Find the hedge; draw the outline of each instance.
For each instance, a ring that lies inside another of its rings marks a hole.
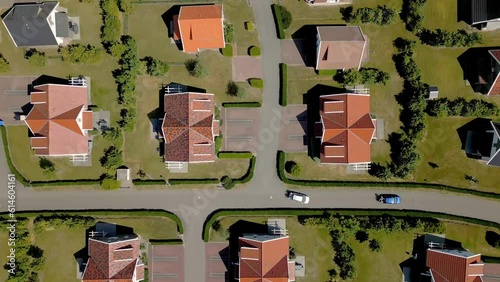
[[[323,76],[335,76],[337,74],[337,70],[332,69],[330,70],[317,70],[317,74]]]
[[[233,51],[233,45],[231,44],[226,44],[226,46],[225,47],[220,49],[222,54],[225,56],[229,57],[233,57],[234,52]]]
[[[251,46],[248,50],[249,56],[260,56],[261,54],[261,52],[260,47],[256,46]]]
[[[488,263],[500,263],[500,257],[498,257],[486,256],[482,255],[481,258],[483,262]]]
[[[305,180],[296,180],[287,178],[284,172],[286,158],[286,154],[282,151],[278,151],[277,160],[277,172],[281,181],[287,184],[314,187],[389,187],[412,188],[423,188],[447,191],[457,193],[468,194],[476,196],[496,199],[500,199],[500,194],[463,188],[439,184],[411,182],[381,182],[342,181]]]
[[[133,216],[137,217],[142,216],[146,216],[165,217],[170,219],[176,223],[178,231],[182,235],[184,231],[182,221],[178,216],[171,212],[165,210],[153,209],[133,209],[129,210],[117,209],[115,210],[77,210],[79,211],[71,210],[60,210],[50,211],[46,210],[34,211],[16,211],[16,215],[18,218],[22,218],[44,216],[48,217],[61,214],[68,215],[74,215],[81,216],[79,215],[96,216],[117,216],[115,215],[124,216]],[[9,212],[0,212],[0,219],[9,219],[10,217]]]
[[[29,180],[28,180],[22,175],[21,175],[12,162],[9,149],[8,144],[6,129],[4,126],[0,126],[0,128],[4,150],[5,156],[6,156],[7,164],[11,173],[15,175],[16,179],[25,186],[29,186],[28,185]]]
[[[277,35],[279,39],[285,39],[285,35],[283,25],[283,21],[281,12],[281,8],[279,5],[273,4],[272,7],[274,17],[277,31]]]
[[[261,107],[261,103],[259,102],[224,102],[226,103],[222,103],[222,106],[226,108],[239,107],[246,108]]]
[[[238,152],[226,151],[224,152],[219,152],[218,154],[218,158],[223,158],[244,159],[248,159],[252,157],[254,155],[250,152]]]
[[[260,88],[260,89],[264,88],[264,81],[260,78],[250,78],[248,81],[251,86],[255,88]]]
[[[146,180],[140,179],[135,179],[131,181],[133,182],[132,183],[137,186],[146,185],[166,185],[166,181],[163,179],[144,179]]]
[[[197,184],[219,184],[220,182],[220,180],[216,178],[205,178],[201,179],[169,179],[168,181],[170,185],[178,185]]]
[[[287,106],[287,88],[288,84],[287,75],[287,65],[285,64],[280,64],[280,101],[279,101],[281,106]]]
[[[182,239],[150,239],[149,242],[152,245],[182,245],[183,243]]]
[[[237,184],[243,184],[247,183],[253,178],[255,167],[256,162],[256,158],[257,157],[253,156],[250,158],[250,162],[249,167],[245,175],[237,179],[234,179],[234,183]]]
[[[254,29],[254,24],[252,22],[248,21],[247,21],[243,24],[245,24],[245,29],[249,31],[255,30]]]
[[[474,218],[452,215],[444,213],[420,211],[416,210],[395,210],[373,209],[285,209],[242,209],[218,210],[211,213],[204,222],[202,238],[205,242],[209,242],[209,231],[214,222],[221,217],[228,216],[323,216],[327,212],[331,214],[342,216],[375,216],[388,215],[398,217],[429,218],[433,218],[456,221],[496,228],[500,228],[500,224],[498,223]]]
[[[52,186],[68,186],[89,185],[99,185],[101,181],[100,179],[78,179],[76,180],[64,180],[44,181],[34,181],[29,184],[29,185],[33,187]]]

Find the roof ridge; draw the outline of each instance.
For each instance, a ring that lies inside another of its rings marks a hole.
[[[255,275],[256,273],[258,277],[263,276],[259,274],[257,270],[253,268],[250,264],[247,263],[246,259],[242,258],[242,261],[250,268],[255,272]],[[261,258],[260,261],[262,261]],[[262,254],[262,251],[261,252]]]
[[[189,131],[192,131],[196,133],[197,134],[210,142],[214,141],[207,138],[207,137],[202,134],[197,130],[195,128],[191,128],[190,126]],[[188,132],[188,136],[189,138],[189,134]]]

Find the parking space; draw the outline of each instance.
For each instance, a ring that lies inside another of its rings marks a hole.
[[[181,245],[150,245],[149,256],[149,280],[157,282],[184,282],[184,247]]]
[[[33,76],[2,76],[0,79],[0,118],[7,125],[25,124],[23,120],[21,120],[21,116],[27,114],[31,108],[30,102],[30,98],[28,94],[29,86],[37,77]]]
[[[223,138],[223,143],[222,150],[227,151],[249,151],[255,154],[257,153],[258,144],[258,136],[260,125],[260,116],[261,108],[223,108],[222,115],[223,122],[222,126]]]
[[[232,75],[234,81],[245,81],[250,78],[262,78],[262,64],[261,57],[241,56],[237,56],[232,58]]]
[[[292,105],[283,108],[282,113],[282,118],[280,134],[279,139],[279,149],[286,152],[303,152],[307,151],[307,105]]]
[[[205,243],[205,260],[206,269],[205,282],[224,282],[229,281],[228,273],[229,257],[229,244],[226,242],[219,243]]]

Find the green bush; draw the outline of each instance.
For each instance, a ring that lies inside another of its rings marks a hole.
[[[285,30],[289,28],[292,22],[292,14],[283,6],[279,6],[279,11],[281,15],[281,19],[283,27]]]
[[[226,44],[225,47],[220,49],[221,50],[221,54],[228,57],[233,57],[233,45],[231,44]]]
[[[255,28],[253,23],[249,21],[247,21],[243,24],[245,24],[245,29],[249,31],[253,31],[254,29]]]
[[[337,74],[337,70],[317,70],[317,74],[323,76],[332,76],[332,77],[336,75]]]
[[[271,5],[275,21],[277,32],[278,38],[281,39],[285,39],[284,27],[283,23],[283,19],[281,9],[282,6],[275,4]]]
[[[468,101],[461,97],[451,100],[447,98],[441,98],[433,100],[428,101],[427,110],[426,108],[427,113],[431,116],[444,117],[449,116],[480,117],[491,116],[495,116],[499,113],[500,109],[496,104],[484,101],[480,99],[473,99]]]
[[[370,250],[374,251],[375,252],[380,252],[382,248],[381,244],[380,243],[377,239],[371,239],[369,242],[369,246]]]
[[[259,47],[257,46],[250,46],[248,50],[248,54],[251,56],[259,56],[261,55],[261,51]]]
[[[119,149],[113,146],[109,146],[104,152],[104,155],[100,160],[102,166],[109,169],[114,169],[118,167],[123,164],[122,153]]]
[[[101,27],[101,38],[102,42],[106,45],[111,45],[116,42],[120,39],[121,31],[121,24],[119,16],[120,12],[117,0],[100,0],[100,6],[102,10],[102,14],[103,24]]]
[[[169,67],[168,63],[161,60],[155,59],[150,56],[146,56],[148,57],[144,57],[141,61],[145,62],[146,68],[146,73],[149,75],[159,77],[164,75],[168,72],[169,68]]]
[[[230,177],[226,175],[222,177],[220,181],[221,185],[227,190],[234,188],[235,184],[234,180]]]
[[[107,190],[117,190],[120,188],[121,184],[121,182],[117,180],[111,179],[104,179],[101,183],[101,185],[102,189]]]
[[[96,48],[96,47],[89,45],[84,45],[77,43],[79,44],[72,44],[65,47],[60,47],[58,51],[61,55],[64,62],[78,63],[85,64],[94,64],[100,62],[102,58],[102,50]]]
[[[245,108],[249,108],[260,107],[262,106],[260,102],[224,102],[226,103],[222,103],[222,106],[226,108],[240,107]]]
[[[341,12],[345,21],[351,23],[373,23],[379,25],[387,25],[393,23],[395,19],[397,14],[396,10],[385,5],[381,6],[380,5],[375,8],[371,8],[367,7],[360,8],[354,11],[352,7],[341,8]]]
[[[120,111],[121,119],[118,123],[125,131],[129,132],[133,130],[135,126],[135,122],[136,114],[135,108],[125,108]]]
[[[250,78],[248,81],[249,83],[252,87],[262,89],[264,87],[264,83],[262,79],[260,78]]]
[[[40,157],[39,160],[39,165],[42,170],[44,175],[50,177],[54,176],[56,169],[55,164],[50,160],[44,157]]]
[[[439,28],[433,31],[426,29],[418,33],[418,37],[419,37],[422,43],[432,46],[457,47],[469,47],[480,44],[485,43],[481,33],[477,32],[468,32],[464,29],[460,29],[452,32]]]
[[[424,19],[423,12],[423,7],[427,0],[403,0],[403,2],[401,14],[401,18],[405,24],[407,30],[411,32],[418,31],[421,29],[423,20]]]
[[[133,184],[137,186],[152,185],[166,185],[166,181],[163,179],[144,179],[146,180],[140,179],[134,179],[132,182]]]
[[[224,34],[225,42],[228,43],[234,43],[234,38],[235,30],[233,25],[227,22],[224,22]]]
[[[343,71],[338,71],[334,78],[339,82],[345,85],[372,84],[380,83],[385,85],[390,78],[389,74],[383,71],[373,68],[362,68],[358,71],[357,69],[350,69]]]
[[[0,73],[8,72],[10,69],[9,62],[4,58],[2,54],[0,54]]]
[[[219,152],[218,154],[218,158],[225,159],[231,158],[234,159],[248,159],[252,157],[254,155],[250,152]]]
[[[219,135],[215,137],[214,143],[215,147],[215,154],[218,155],[218,153],[222,146],[223,138],[223,136],[220,132]]]
[[[302,172],[301,168],[296,162],[292,161],[287,161],[285,165],[285,170],[290,174],[295,177],[299,177]]]
[[[132,0],[118,0],[119,6],[120,11],[127,15],[131,14],[134,12],[135,8],[132,2]]]
[[[121,58],[123,54],[127,51],[128,47],[125,45],[121,43],[115,43],[108,48],[109,53],[114,57],[117,58]]]
[[[283,106],[287,106],[287,88],[288,84],[287,73],[287,65],[285,64],[280,64],[280,105]]]
[[[152,245],[182,245],[183,243],[182,239],[150,239],[149,242]]]
[[[111,142],[117,148],[121,148],[123,143],[123,137],[121,129],[117,127],[111,127],[103,132],[103,134],[102,134],[104,139]]]
[[[241,98],[245,96],[245,90],[239,86],[238,85],[237,83],[231,80],[231,81],[228,82],[226,86],[226,94],[230,96]]]
[[[202,179],[169,179],[168,181],[170,185],[180,185],[199,184],[219,184],[220,182],[220,180],[216,178],[206,178]]]
[[[30,64],[37,67],[44,67],[46,63],[46,60],[45,53],[39,51],[34,48],[30,48],[32,49],[26,50],[25,55],[25,59],[27,59]]]
[[[201,78],[207,75],[207,71],[206,70],[198,59],[189,59],[185,61],[185,66],[189,74],[194,77]]]
[[[500,257],[485,256],[483,255],[482,254],[481,259],[484,263],[491,263],[500,264]]]

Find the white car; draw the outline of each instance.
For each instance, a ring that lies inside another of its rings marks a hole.
[[[305,204],[309,203],[309,197],[306,195],[302,193],[291,191],[287,191],[286,194],[287,197],[292,200],[299,202],[303,204]]]

